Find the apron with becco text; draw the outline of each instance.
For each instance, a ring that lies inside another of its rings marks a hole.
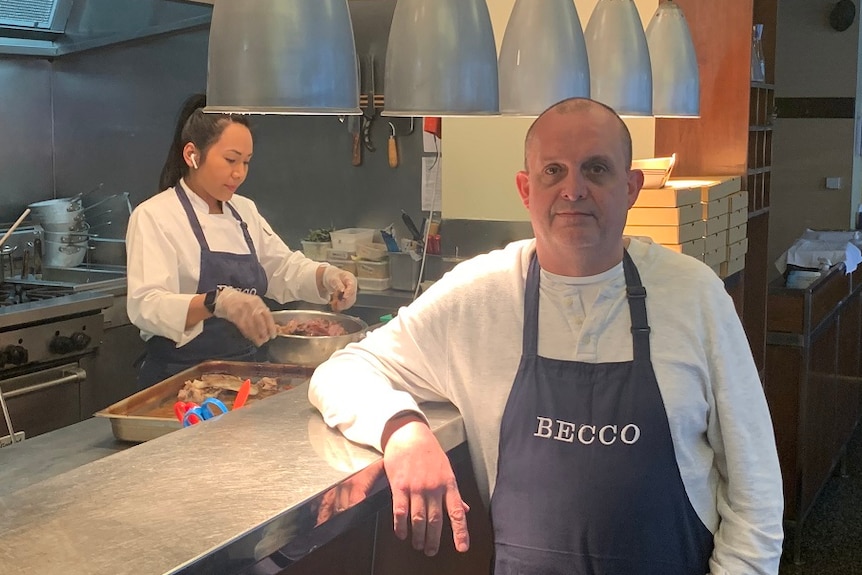
[[[244,336],[234,324],[224,319],[212,317],[204,320],[203,332],[183,346],[177,347],[176,342],[162,336],[154,336],[146,342],[146,356],[138,376],[138,389],[143,389],[204,361],[216,359],[235,361],[258,361],[258,349]],[[188,196],[179,189],[183,184],[177,184],[175,190],[201,248],[200,275],[196,293],[203,293],[224,287],[230,287],[249,293],[263,295],[267,292],[268,280],[265,271],[259,262],[248,227],[234,207],[228,203],[224,203],[239,223],[250,253],[244,254],[211,251]]]
[[[645,303],[646,293],[630,255],[625,251],[623,263],[632,327],[633,361],[596,364],[550,359],[537,355],[540,266],[534,253],[526,284],[522,359],[502,417],[497,478],[490,506],[495,536],[495,575],[705,575],[713,547],[713,536],[697,515],[688,498],[676,460],[666,412],[650,359],[649,329]]]

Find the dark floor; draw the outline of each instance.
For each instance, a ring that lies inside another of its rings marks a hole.
[[[803,526],[801,556],[802,564],[795,565],[792,557],[793,541],[793,528],[786,529],[785,553],[780,570],[780,575],[862,575],[862,425],[859,425],[848,447],[845,476],[834,475],[824,488],[811,510]]]

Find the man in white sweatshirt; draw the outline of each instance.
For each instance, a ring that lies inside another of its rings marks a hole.
[[[631,138],[625,125],[612,109],[588,99],[568,99],[549,108],[530,127],[525,144],[525,169],[515,176],[520,196],[530,215],[535,237],[461,263],[387,325],[334,355],[314,373],[308,395],[329,425],[338,427],[349,439],[381,449],[392,492],[395,533],[429,555],[437,553],[443,519],[451,521],[455,548],[468,549],[467,507],[461,499],[449,461],[426,424],[417,402],[450,401],[462,412],[477,483],[490,505],[495,538],[494,574],[777,574],[782,544],[782,485],[770,417],[744,331],[721,281],[705,264],[642,239],[622,237],[626,216],[643,185],[643,173],[631,169]]]

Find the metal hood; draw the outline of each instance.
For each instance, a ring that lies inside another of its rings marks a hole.
[[[209,25],[213,7],[206,3],[177,0],[5,0],[0,3],[0,53],[46,57],[58,57],[68,54],[170,32]]]

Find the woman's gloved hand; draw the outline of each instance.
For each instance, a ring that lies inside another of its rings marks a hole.
[[[276,324],[269,309],[259,296],[250,294],[231,288],[225,288],[218,293],[215,302],[214,316],[229,321],[235,325],[243,335],[258,346],[274,338],[278,333]]]
[[[334,312],[342,311],[349,308],[355,304],[357,295],[357,281],[354,275],[335,266],[329,265],[324,270],[322,280],[322,284],[331,296],[330,304]]]

